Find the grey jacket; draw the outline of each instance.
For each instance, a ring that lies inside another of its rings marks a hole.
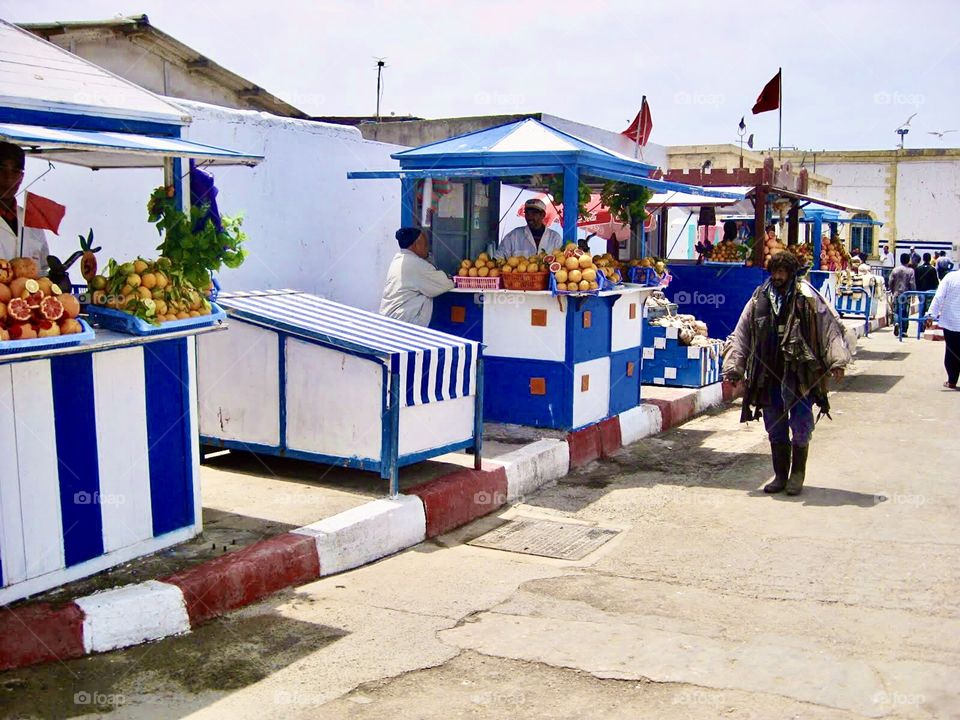
[[[747,389],[744,399],[743,420],[753,419],[756,413],[751,409],[764,403],[764,389],[771,381],[769,366],[764,367],[763,353],[783,353],[787,359],[783,381],[798,398],[812,392],[825,412],[829,406],[826,400],[826,377],[830,370],[844,367],[851,362],[856,342],[855,334],[843,326],[834,308],[806,281],[799,280],[793,303],[802,304],[808,309],[801,315],[790,314],[786,333],[779,347],[764,351],[762,346],[770,328],[771,318],[763,316],[757,309],[763,305],[769,281],[759,287],[745,306],[734,332],[728,339],[724,354],[723,373],[728,378],[744,378]]]

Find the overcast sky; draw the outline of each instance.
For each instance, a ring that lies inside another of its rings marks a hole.
[[[539,111],[617,131],[627,128],[646,93],[655,123],[651,141],[665,145],[735,142],[741,114],[761,149],[777,144],[777,112],[751,116],[749,111],[763,85],[783,66],[783,145],[813,150],[891,148],[897,144],[896,128],[915,113],[906,147],[960,147],[960,131],[939,139],[928,132],[960,128],[960,6],[953,0],[800,2],[792,4],[679,0],[517,3],[497,1],[367,2],[363,0],[329,2],[136,0],[0,0],[0,17],[13,22],[95,19],[146,13],[153,25],[312,115],[372,115],[376,107],[376,57],[386,57],[382,111],[430,118]]]

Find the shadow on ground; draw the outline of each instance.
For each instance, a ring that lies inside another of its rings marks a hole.
[[[233,451],[225,452],[211,449],[211,454],[202,460],[205,466],[223,471],[260,478],[268,477],[274,480],[337,490],[367,496],[371,499],[380,499],[389,493],[389,482],[380,477],[378,473],[290,458],[256,454],[251,452]],[[439,476],[460,470],[462,466],[447,462],[427,461],[400,468],[400,489],[404,490]]]
[[[884,394],[888,392],[898,383],[903,379],[902,376],[892,375],[861,374],[846,377],[839,383],[838,392]]]
[[[903,361],[911,354],[906,352],[884,351],[878,351],[858,349],[854,359],[856,361],[869,361],[884,360]]]
[[[772,497],[762,492],[762,486],[772,478],[772,468],[765,432],[757,432],[744,446],[739,430],[696,429],[685,425],[657,436],[646,438],[604,459],[575,470],[557,482],[560,493],[541,493],[525,500],[529,505],[576,512],[596,502],[606,493],[615,490],[664,486],[736,490],[752,497]],[[807,485],[800,496],[774,495],[778,499],[815,505],[872,508],[884,499],[879,496]],[[709,425],[710,419],[739,409],[714,409],[700,417]],[[730,438],[730,450],[717,449],[725,444],[725,438]]]
[[[251,685],[347,635],[342,629],[299,621],[273,614],[251,616],[228,616],[207,624],[186,635],[128,649],[53,665],[31,667],[5,673],[0,679],[0,707],[3,717],[26,717],[61,718],[108,712],[121,708],[133,716],[131,709],[140,704],[162,703],[165,696],[190,694],[196,703],[185,712],[191,714],[228,693]],[[152,708],[158,718],[160,708]]]

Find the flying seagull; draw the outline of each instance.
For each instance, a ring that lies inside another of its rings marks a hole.
[[[918,113],[914,113],[903,123],[899,126],[898,125],[898,129],[906,128],[909,127],[911,122],[913,118],[917,116]]]
[[[936,135],[940,139],[942,140],[945,134],[958,131],[954,129],[953,130],[935,131],[928,131],[928,134]]]

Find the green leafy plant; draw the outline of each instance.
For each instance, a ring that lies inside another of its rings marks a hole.
[[[622,222],[632,226],[636,223],[641,223],[647,219],[646,205],[653,196],[653,192],[648,187],[613,181],[609,181],[604,184],[600,194],[602,204],[610,210],[612,215]]]
[[[205,289],[211,283],[211,273],[218,271],[221,267],[236,268],[244,262],[246,255],[243,245],[248,236],[241,230],[243,216],[221,217],[223,231],[218,231],[212,220],[206,217],[208,205],[191,207],[189,215],[179,208],[171,188],[161,186],[152,191],[147,208],[149,221],[155,224],[163,239],[157,250],[182,270],[183,277],[197,289]]]

